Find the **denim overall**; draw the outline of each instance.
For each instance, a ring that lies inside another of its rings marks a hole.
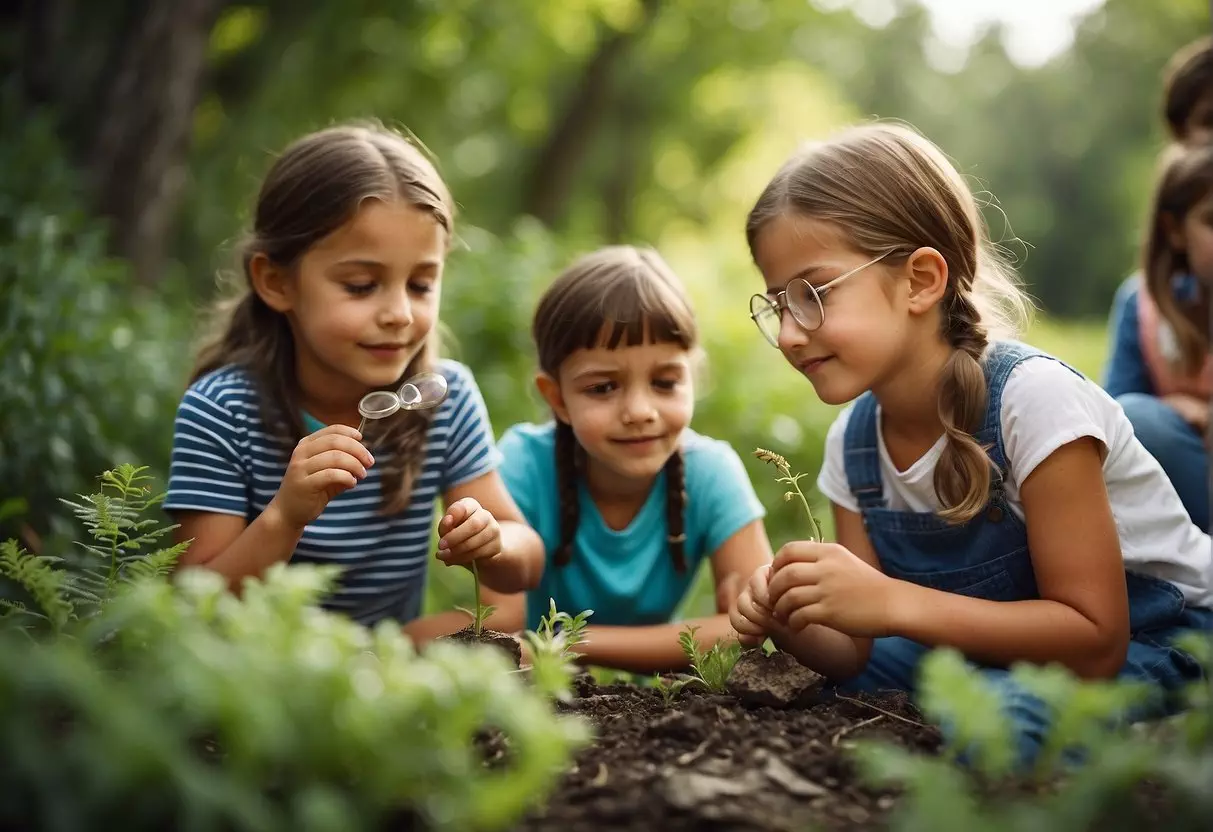
[[[996,601],[1039,599],[1029,552],[1026,525],[1011,511],[1000,479],[995,476],[987,508],[966,524],[953,526],[932,514],[886,509],[881,482],[876,401],[870,392],[857,399],[845,432],[845,469],[850,489],[858,501],[867,533],[887,575],[931,588]],[[1213,610],[1186,608],[1180,591],[1170,582],[1127,572],[1132,640],[1119,678],[1153,683],[1160,694],[1147,712],[1133,715],[1137,718],[1160,715],[1174,709],[1167,701],[1178,688],[1201,677],[1200,668],[1190,656],[1169,646],[1170,639],[1186,629],[1213,629]],[[1025,359],[1057,360],[1019,342],[1000,342],[991,346],[983,363],[988,387],[988,404],[984,422],[976,436],[1005,478],[1009,472],[999,423],[1005,385],[1014,368]],[[888,637],[874,640],[868,665],[860,676],[839,686],[842,691],[914,690],[917,666],[929,648],[904,638]],[[1014,683],[1006,668],[981,666],[981,671],[998,690],[1014,728],[1021,766],[1034,762],[1047,729],[1048,711],[1045,704]]]

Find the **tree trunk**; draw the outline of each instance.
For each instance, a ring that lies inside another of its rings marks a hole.
[[[528,178],[523,205],[524,210],[548,226],[554,226],[570,197],[578,170],[590,148],[595,130],[602,120],[608,107],[612,77],[616,68],[626,55],[629,48],[648,27],[655,15],[658,4],[657,0],[642,0],[642,18],[631,31],[615,31],[601,40],[597,50],[586,65],[568,100],[564,110],[537,156]]]
[[[113,220],[115,252],[130,260],[138,280],[146,285],[157,281],[164,264],[166,243],[186,179],[185,165],[195,109],[202,89],[209,35],[225,0],[178,0],[172,3],[154,2],[128,32],[99,111],[97,129],[85,155],[99,211]]]

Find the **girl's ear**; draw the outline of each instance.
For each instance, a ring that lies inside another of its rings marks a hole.
[[[292,309],[294,297],[288,275],[285,270],[273,264],[264,253],[259,252],[251,258],[248,267],[249,276],[254,291],[270,308],[280,313],[286,313]]]
[[[545,372],[541,372],[536,375],[535,381],[537,389],[557,418],[564,423],[570,423],[568,413],[558,381]]]
[[[908,275],[909,291],[908,303],[911,313],[923,314],[940,302],[947,290],[949,274],[947,261],[938,250],[930,247],[920,247],[909,256],[905,267]]]

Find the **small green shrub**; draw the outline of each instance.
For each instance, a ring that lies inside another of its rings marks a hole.
[[[147,514],[163,502],[164,492],[152,493],[146,468],[125,464],[102,473],[100,490],[90,495],[80,495],[77,501],[63,500],[86,530],[91,540],[79,544],[80,551],[71,559],[30,553],[11,539],[0,545],[0,574],[26,593],[27,600],[0,598],[6,621],[28,629],[62,633],[72,622],[95,615],[133,580],[168,575],[188,546],[188,542],[151,549],[177,526],[163,524]]]
[[[701,685],[710,692],[719,693],[726,693],[726,682],[741,653],[741,646],[737,640],[718,640],[706,651],[701,649],[694,635],[699,626],[688,626],[679,634],[679,643],[690,664],[694,675],[690,676],[687,683]]]
[[[202,568],[179,570],[171,583],[164,575],[184,547],[153,548],[170,529],[143,515],[159,505],[138,468],[124,466],[104,474],[102,491],[71,504],[88,533],[79,561],[28,554],[9,541],[0,554],[0,568],[27,589],[32,602],[7,606],[13,626],[0,628],[0,745],[11,752],[0,792],[0,827],[63,830],[88,828],[230,830],[371,830],[418,820],[431,831],[505,829],[545,796],[589,730],[577,717],[558,716],[544,691],[528,685],[495,647],[438,641],[419,655],[396,623],[384,622],[372,630],[318,606],[338,575],[337,568],[278,564],[261,580],[246,580],[240,597],[231,594],[223,577]],[[484,738],[498,737],[508,752],[486,765]]]
[[[571,697],[571,681],[577,670],[576,656],[572,649],[584,640],[584,631],[589,617],[593,614],[593,610],[585,610],[574,616],[557,610],[554,598],[549,598],[549,615],[541,617],[538,631],[525,631],[524,636],[531,650],[532,664],[530,675],[536,689],[547,695],[562,701],[568,701]]]
[[[883,743],[859,743],[857,760],[872,783],[901,785],[908,792],[892,823],[899,832],[990,830],[996,832],[1068,832],[1075,829],[1149,829],[1158,812],[1133,799],[1133,789],[1149,780],[1164,790],[1168,830],[1205,830],[1213,810],[1208,784],[1213,782],[1212,683],[1207,679],[1189,686],[1184,695],[1190,708],[1165,723],[1167,730],[1126,726],[1121,716],[1146,694],[1142,685],[1124,682],[1082,681],[1060,666],[1013,666],[1012,678],[1051,707],[1053,716],[1037,766],[1030,772],[1015,772],[1011,727],[990,684],[954,650],[939,649],[926,656],[922,664],[920,705],[934,721],[948,724],[953,737],[940,758],[918,756]],[[1180,644],[1209,670],[1213,670],[1213,640],[1193,633]],[[1080,763],[1065,764],[1063,753],[1081,749]],[[970,760],[966,768],[955,765],[956,754],[963,750]]]

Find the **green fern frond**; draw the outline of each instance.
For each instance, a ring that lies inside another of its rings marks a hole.
[[[131,562],[125,567],[124,576],[129,580],[138,580],[169,575],[192,541],[184,541],[173,546],[161,549],[137,560]]]
[[[74,609],[64,590],[64,572],[53,568],[46,558],[30,553],[19,547],[15,540],[10,539],[0,545],[0,572],[26,589],[56,631],[62,628],[72,616]]]

